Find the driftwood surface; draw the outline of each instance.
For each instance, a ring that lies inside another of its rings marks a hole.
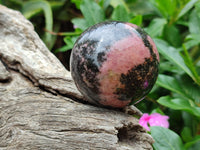
[[[21,150],[25,149],[36,150],[60,150],[89,149],[134,150],[148,150],[152,149],[153,138],[138,124],[138,120],[132,116],[120,111],[97,107],[83,102],[83,97],[76,88],[69,72],[63,66],[60,62],[46,47],[34,30],[33,25],[27,20],[17,11],[12,10],[0,5],[0,150]]]

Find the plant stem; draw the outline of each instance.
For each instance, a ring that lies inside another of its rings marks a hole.
[[[79,35],[83,32],[79,31],[81,32],[56,32],[50,31],[46,29],[45,30],[45,31],[53,35],[64,36],[70,36]]]

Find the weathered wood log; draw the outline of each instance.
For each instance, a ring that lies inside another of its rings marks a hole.
[[[34,150],[38,149],[43,150],[52,150],[57,149],[62,150],[85,149],[115,149],[124,150],[128,149],[135,150],[152,149],[153,138],[138,124],[138,120],[132,116],[120,111],[97,107],[92,105],[83,103],[83,97],[76,88],[70,74],[59,61],[46,47],[35,32],[31,23],[22,16],[19,12],[12,10],[0,5],[0,150],[16,150],[29,149]]]

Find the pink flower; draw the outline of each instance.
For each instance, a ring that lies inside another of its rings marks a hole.
[[[145,128],[146,130],[150,131],[149,125],[150,126],[159,126],[167,128],[169,127],[169,123],[168,121],[169,117],[167,116],[162,115],[158,113],[154,113],[150,115],[146,113],[145,112],[141,118],[140,117],[139,124]]]

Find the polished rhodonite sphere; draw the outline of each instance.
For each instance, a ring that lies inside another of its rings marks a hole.
[[[137,101],[145,97],[150,91],[155,83],[158,75],[159,59],[159,54],[153,41],[150,36],[139,27],[133,24],[124,22],[113,21],[109,22],[105,22],[97,24],[89,28],[84,32],[81,35],[77,40],[72,51],[70,61],[70,68],[72,76],[78,89],[85,97],[90,102],[104,106],[119,108],[124,107],[132,102]]]

